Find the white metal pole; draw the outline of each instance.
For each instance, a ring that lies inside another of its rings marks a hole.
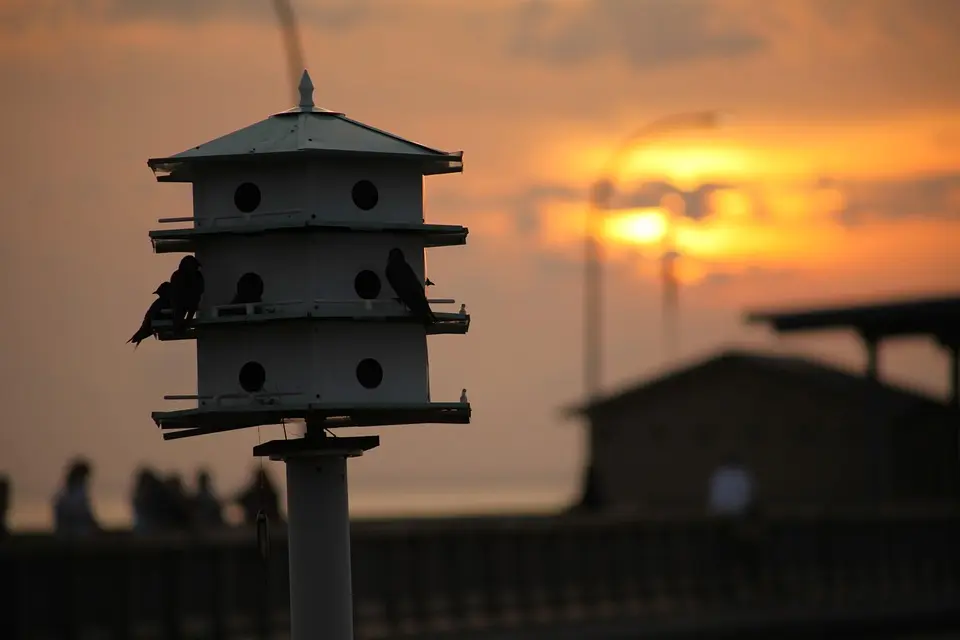
[[[346,460],[345,455],[321,455],[317,456],[286,458],[288,515],[288,540],[291,616],[291,640],[353,640],[352,586]]]

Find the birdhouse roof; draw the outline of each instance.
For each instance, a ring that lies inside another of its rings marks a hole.
[[[255,160],[262,162],[268,158],[311,157],[374,157],[412,163],[420,167],[424,175],[460,172],[462,168],[462,151],[446,152],[431,148],[348,118],[344,114],[316,107],[313,101],[313,84],[305,70],[299,85],[300,102],[297,107],[271,116],[261,121],[169,157],[149,159],[148,164],[160,181],[191,182],[194,176],[191,169],[200,164]]]

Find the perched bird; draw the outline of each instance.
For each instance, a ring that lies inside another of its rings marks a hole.
[[[435,286],[435,283],[433,282],[428,278],[426,278],[425,281],[425,287],[431,286]]]
[[[459,315],[463,316],[467,315],[466,306],[464,302],[460,307],[459,311]]]
[[[248,304],[261,302],[264,289],[264,285],[262,280],[257,274],[251,273],[245,273],[238,281],[236,287],[236,292],[230,304]]]
[[[398,248],[392,248],[389,253],[385,274],[388,282],[394,290],[402,303],[408,307],[413,315],[417,317],[425,323],[435,323],[435,317],[427,301],[425,290],[421,280],[406,261],[402,251]]]
[[[194,255],[187,255],[181,260],[177,269],[171,276],[170,280],[171,288],[170,298],[173,311],[173,321],[175,329],[179,329],[185,320],[191,320],[197,311],[204,291],[204,278],[201,270],[201,265]]]
[[[465,404],[468,403],[467,392],[468,391],[464,388],[462,391],[460,398],[460,402]]]
[[[171,301],[170,296],[171,290],[171,286],[170,282],[163,282],[153,293],[158,297],[150,306],[144,316],[141,326],[126,343],[134,343],[136,349],[143,340],[154,334],[153,321],[162,318],[162,311],[171,309]]]

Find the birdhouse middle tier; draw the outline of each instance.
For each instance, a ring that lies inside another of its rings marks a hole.
[[[300,320],[334,319],[366,321],[417,322],[390,284],[386,274],[390,252],[399,248],[420,285],[426,287],[425,240],[422,235],[390,232],[366,233],[345,231],[314,233],[292,231],[280,234],[217,236],[197,247],[195,254],[202,267],[205,287],[195,321],[186,332],[171,332],[171,322],[158,321],[154,325],[161,340],[193,338],[220,325]],[[428,334],[463,334],[469,329],[469,317],[454,298],[427,298],[437,319],[426,327]]]

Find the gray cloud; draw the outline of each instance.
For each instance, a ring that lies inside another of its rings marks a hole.
[[[276,20],[271,0],[165,0],[161,2],[146,0],[108,0],[104,2],[89,0],[62,0],[56,3],[20,4],[6,8],[0,8],[0,28],[17,29],[32,24],[48,24],[59,23],[72,18],[94,22],[119,23],[154,21],[193,23],[216,21],[263,21]],[[370,5],[376,0],[313,0],[293,2],[296,15],[303,24],[330,29],[348,29],[381,14],[384,7],[378,6],[375,13]]]
[[[899,178],[849,179],[823,176],[811,183],[804,183],[798,186],[811,190],[834,190],[842,196],[842,204],[831,213],[842,223],[851,227],[883,219],[922,218],[935,219],[960,218],[960,172],[909,176]],[[663,180],[647,182],[634,191],[624,194],[621,206],[658,206],[667,195],[678,194],[684,199],[685,208],[684,215],[694,220],[702,220],[715,212],[712,194],[725,189],[737,189],[750,200],[754,215],[767,219],[771,213],[769,204],[766,200],[764,186],[778,186],[749,181],[721,184],[705,183],[690,191],[683,191]],[[796,183],[783,182],[780,186],[798,187]]]
[[[682,215],[694,220],[701,220],[714,213],[713,194],[724,189],[738,188],[738,185],[723,183],[706,183],[688,191],[683,190],[663,180],[656,180],[643,183],[640,187],[625,195],[623,206],[630,207],[653,207],[660,206],[669,195],[679,195],[683,202]]]
[[[446,189],[427,192],[428,207],[465,214],[475,213],[481,215],[485,212],[496,210],[507,212],[514,222],[514,230],[520,237],[529,238],[538,231],[543,212],[543,206],[549,202],[583,202],[586,207],[586,193],[581,187],[559,183],[541,183],[528,186],[518,191],[465,198],[460,191]]]
[[[561,66],[584,62],[611,53],[623,56],[632,67],[644,70],[653,69],[704,58],[734,58],[764,49],[768,43],[758,34],[750,31],[743,25],[729,21],[716,0],[591,0],[580,7],[570,7],[566,4],[536,0],[525,4],[518,10],[516,30],[510,45],[510,52],[520,57],[536,58]]]
[[[821,185],[834,188],[844,195],[845,204],[836,214],[845,224],[856,225],[868,222],[872,219],[911,218],[960,218],[960,173],[950,173],[889,180],[863,180],[857,181],[822,179]]]
[[[704,289],[719,288],[738,280],[745,280],[771,282],[784,282],[799,272],[795,269],[764,267],[749,265],[744,267],[716,262],[707,262],[699,261],[701,265],[707,268],[708,272],[705,277],[693,285],[693,288],[700,288]]]
[[[541,205],[548,201],[563,201],[567,202],[583,200],[585,195],[582,189],[568,186],[552,184],[534,185],[515,195],[509,204],[512,210],[517,226],[517,230],[521,235],[528,236],[538,231],[541,214],[540,209]]]

